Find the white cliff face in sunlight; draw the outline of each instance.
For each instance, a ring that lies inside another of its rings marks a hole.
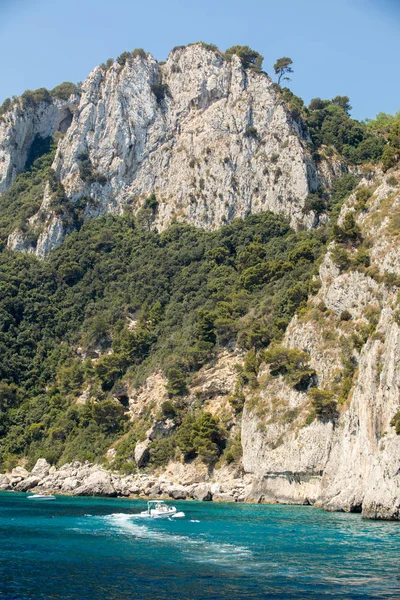
[[[171,52],[166,63],[161,65],[149,55],[128,59],[124,66],[115,61],[110,68],[96,67],[83,84],[79,101],[74,106],[74,117],[59,145],[53,167],[65,190],[68,201],[86,201],[85,218],[107,213],[121,214],[125,208],[135,213],[143,207],[146,198],[155,193],[158,207],[151,216],[151,225],[161,231],[173,221],[184,221],[206,229],[215,229],[237,217],[268,210],[286,215],[294,227],[314,225],[314,214],[303,212],[304,202],[309,193],[323,183],[328,186],[333,172],[340,172],[342,165],[314,165],[307,145],[309,141],[307,130],[293,118],[267,75],[243,69],[240,59],[234,55],[229,62],[218,53],[197,44]],[[22,170],[28,148],[35,134],[50,135],[59,127],[64,108],[53,104],[37,114],[20,115],[13,127],[25,141],[15,148],[9,143],[10,127],[0,138],[0,145],[5,156],[1,184],[6,190],[17,172]],[[43,256],[60,243],[68,228],[57,224],[55,237],[55,219],[51,211],[41,210],[48,218],[40,227],[41,242],[37,254]],[[35,122],[41,123],[40,129],[34,127]],[[12,237],[8,246],[14,247]]]

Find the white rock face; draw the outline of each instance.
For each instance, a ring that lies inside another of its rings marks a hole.
[[[339,406],[340,417],[332,423],[315,420],[308,425],[306,418],[310,410],[310,401],[305,393],[293,390],[280,378],[271,378],[263,385],[256,403],[250,399],[246,402],[242,424],[243,466],[254,478],[250,496],[257,500],[289,502],[313,502],[329,510],[362,511],[363,516],[386,519],[400,519],[400,438],[389,423],[400,408],[400,376],[398,367],[400,354],[400,328],[398,324],[397,290],[382,284],[359,270],[341,273],[327,254],[320,268],[321,288],[313,304],[322,303],[325,311],[307,319],[295,317],[287,330],[283,345],[309,352],[311,366],[317,373],[319,388],[334,391],[335,382],[343,370],[341,356],[345,349],[344,340],[350,345],[357,368],[353,378],[353,390],[343,407]],[[390,248],[391,257],[399,256],[399,242],[396,231],[390,232],[390,217],[399,200],[395,195],[387,197],[384,183],[376,191],[370,202],[369,211],[358,218],[364,236],[370,240],[370,256],[374,267],[383,274],[387,270],[397,274],[397,260],[382,261],[382,248]],[[370,335],[360,352],[353,345],[353,330],[368,323],[368,313],[375,310],[379,320],[375,333]],[[340,321],[340,315],[345,309],[352,315],[351,321]],[[342,209],[345,213],[352,201],[351,197]]]
[[[55,163],[56,170],[70,197],[75,199],[88,194],[100,201],[98,212],[120,212],[123,205],[130,204],[137,210],[145,197],[154,192],[159,203],[157,227],[164,228],[175,218],[208,228],[215,228],[237,216],[268,209],[288,215],[295,226],[306,219],[301,210],[310,184],[316,180],[317,175],[296,123],[292,121],[271,86],[272,82],[267,76],[244,71],[238,57],[227,63],[218,55],[197,45],[171,52],[166,64],[161,66],[149,55],[148,59],[137,58],[126,63],[122,69],[116,62],[109,72],[97,67],[84,82],[81,101],[73,123],[60,147]],[[84,184],[79,175],[79,154],[88,152],[94,169],[107,178],[107,184]],[[151,88],[160,75],[171,92],[159,104]]]
[[[361,505],[364,515],[399,518],[400,512],[400,437],[395,434],[389,422],[399,408],[400,380],[398,368],[398,359],[400,351],[400,330],[398,325],[392,321],[390,311],[383,311],[380,325],[384,335],[384,341],[376,340],[368,341],[362,352],[359,365],[359,373],[349,409],[344,417],[342,427],[333,446],[331,456],[324,475],[322,501],[327,508],[353,510]]]
[[[53,166],[66,191],[69,200],[87,199],[86,218],[106,213],[120,214],[126,207],[136,213],[153,192],[159,205],[148,225],[162,230],[175,220],[188,222],[207,229],[214,229],[236,217],[267,210],[286,215],[295,228],[301,224],[311,228],[314,222],[314,213],[303,214],[304,199],[322,183],[328,186],[343,167],[338,163],[314,165],[307,147],[308,139],[303,127],[291,117],[267,75],[245,71],[237,57],[228,62],[219,53],[195,45],[172,51],[165,64],[159,65],[150,55],[128,60],[123,67],[116,63],[108,69],[96,67],[84,82],[79,103],[75,109],[72,123],[59,145]],[[40,108],[37,115],[23,114],[18,117],[18,134],[9,126],[0,139],[9,156],[3,162],[2,189],[6,189],[25,162],[27,150],[35,134],[49,135],[62,125],[61,117],[68,108],[54,104]],[[50,213],[41,231],[36,252],[41,258],[61,242],[68,230]],[[91,166],[91,177],[82,176],[82,158],[85,154]],[[8,241],[11,248],[24,249],[19,233]],[[156,98],[155,87],[160,81],[166,86],[164,98]],[[16,149],[11,152],[10,137],[18,139]],[[32,227],[38,225],[33,216]]]
[[[112,496],[117,494],[112,484],[111,476],[109,472],[99,470],[94,472],[88,477],[80,487],[75,488],[75,482],[70,480],[70,482],[74,488],[74,495],[95,495]]]
[[[45,477],[49,474],[50,466],[45,459],[41,458],[39,458],[36,463],[31,472],[31,475],[39,478],[42,479]]]
[[[67,101],[53,99],[51,103],[41,102],[35,107],[22,108],[19,102],[12,109],[0,118],[0,193],[8,189],[17,175],[24,170],[29,150],[36,136],[46,138],[54,135],[56,131],[66,132],[72,118],[71,106],[77,102],[78,96],[73,96]]]

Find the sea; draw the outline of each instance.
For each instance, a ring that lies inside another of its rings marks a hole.
[[[24,494],[1,492],[0,497],[0,598],[9,600],[70,599],[78,600],[173,599],[325,599],[400,599],[400,523],[363,520],[359,514],[330,513],[308,506],[259,505],[198,502],[170,502],[185,513],[185,518],[160,520],[142,518],[138,514],[147,507],[144,501],[124,499],[84,498],[57,496],[55,501],[32,501]]]

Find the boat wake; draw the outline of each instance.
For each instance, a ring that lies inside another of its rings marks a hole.
[[[154,520],[142,515],[134,515],[123,513],[115,513],[107,516],[99,517],[113,532],[137,539],[146,540],[157,545],[172,546],[180,551],[195,562],[214,563],[222,564],[226,566],[233,565],[238,568],[243,561],[243,567],[247,567],[253,552],[249,548],[228,543],[221,543],[209,540],[204,537],[200,537],[196,529],[196,537],[192,536],[172,533],[158,527],[154,529]],[[200,523],[200,520],[193,520],[188,522]],[[147,525],[151,520],[153,527]]]

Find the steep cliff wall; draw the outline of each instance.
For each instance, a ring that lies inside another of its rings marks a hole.
[[[294,227],[314,225],[314,213],[303,213],[305,198],[322,183],[327,184],[342,168],[341,163],[328,165],[323,161],[317,169],[308,148],[309,137],[304,124],[293,119],[268,75],[245,70],[237,55],[228,61],[220,54],[197,44],[172,51],[166,63],[161,65],[149,55],[127,59],[124,65],[114,62],[111,67],[96,67],[83,84],[81,97],[71,125],[59,145],[53,167],[65,190],[67,200],[85,202],[84,218],[108,212],[120,214],[126,207],[134,213],[145,206],[145,199],[155,193],[156,200],[148,214],[149,227],[163,229],[174,220],[185,221],[207,229],[214,229],[236,217],[267,210],[287,215]],[[58,107],[52,105],[41,112],[20,116],[29,132],[19,144],[28,147],[33,131],[45,136],[55,129],[60,117],[49,118]],[[62,220],[49,209],[46,222],[41,224],[37,254],[43,256],[60,242],[65,233]],[[3,190],[10,184],[12,177],[3,175]],[[7,136],[3,135],[2,146],[8,148]],[[34,128],[38,120],[49,125]],[[14,238],[10,238],[9,247],[15,247]]]
[[[365,245],[371,263],[370,267],[354,266],[361,250],[347,243],[348,258],[353,259],[353,266],[338,268],[331,260],[338,260],[334,242],[320,269],[321,289],[304,313],[294,318],[286,333],[284,345],[306,351],[310,358],[310,365],[316,372],[319,389],[332,391],[339,400],[336,418],[314,418],[309,394],[291,389],[281,376],[272,378],[266,366],[260,377],[260,391],[247,400],[243,417],[242,435],[244,469],[254,475],[253,497],[289,502],[314,502],[331,510],[362,511],[364,516],[379,518],[400,518],[400,438],[390,423],[400,406],[399,351],[400,335],[397,288],[394,284],[400,273],[398,265],[399,246],[396,217],[399,199],[398,187],[390,187],[379,172],[374,182],[363,181],[359,186],[372,195],[361,211],[356,191],[343,208],[339,224],[348,212],[353,212],[362,231],[361,249]],[[346,375],[348,390],[343,391],[343,382]]]
[[[78,95],[73,95],[67,100],[61,100],[53,98],[30,105],[25,105],[19,99],[6,114],[0,117],[0,193],[6,190],[10,187],[16,176],[24,170],[30,148],[36,137],[45,138],[53,136],[55,132],[65,133],[72,121],[72,107],[78,100]]]
[[[315,212],[305,210],[306,197],[323,183],[326,189],[345,167],[337,158],[313,160],[310,151],[307,127],[291,113],[267,74],[244,69],[237,55],[228,60],[218,52],[198,44],[173,50],[163,65],[139,51],[135,57],[96,68],[86,79],[79,94],[72,94],[68,101],[49,98],[25,105],[20,99],[0,119],[0,192],[6,191],[25,167],[34,141],[61,133],[53,166],[54,172],[40,189],[39,200],[23,227],[8,235],[8,248],[36,253],[42,259],[61,243],[68,232],[88,218],[107,213],[131,212],[140,218],[144,229],[164,229],[177,219],[211,231],[237,217],[268,210],[286,215],[295,229],[310,228],[317,224]],[[400,284],[399,197],[400,173],[395,171],[387,175],[366,167],[366,177],[342,207],[335,236],[318,271],[319,291],[290,323],[282,343],[285,348],[308,358],[306,384],[296,385],[282,369],[272,373],[268,361],[262,362],[257,382],[239,389],[247,394],[242,416],[235,402],[235,382],[245,359],[242,351],[221,352],[213,364],[204,365],[193,378],[185,399],[190,410],[202,405],[206,412],[218,416],[225,428],[227,445],[236,443],[231,476],[236,480],[241,467],[236,453],[240,426],[246,491],[233,497],[293,503],[315,503],[329,510],[362,511],[366,517],[400,519],[400,437],[390,423],[400,408],[400,313],[398,291]],[[140,468],[146,464],[145,455],[152,441],[166,438],[177,425],[160,412],[168,397],[165,377],[159,372],[151,374],[139,392],[124,381],[112,400],[125,399],[133,421],[142,419],[146,430],[138,435],[136,463]],[[219,486],[227,476],[226,464],[212,473],[201,461],[190,463],[178,455],[167,466],[175,481],[190,483],[215,477]],[[64,275],[69,286],[82,275],[81,267],[74,261]],[[330,408],[319,413],[312,390],[320,390],[319,402]],[[89,397],[89,385],[75,400],[84,405]],[[306,244],[292,260],[301,265],[302,251],[314,253]],[[115,455],[120,439],[109,450],[111,460]],[[245,294],[254,291],[250,279]],[[261,247],[253,242],[253,252]]]
[[[103,210],[118,210],[129,202],[138,207],[145,197],[154,192],[159,203],[158,226],[164,228],[174,216],[204,227],[215,228],[236,216],[267,209],[287,213],[295,224],[303,221],[302,204],[309,191],[309,185],[316,185],[316,171],[306,148],[307,142],[271,87],[272,82],[266,75],[245,71],[236,56],[229,63],[217,54],[197,44],[171,53],[165,65],[160,66],[150,55],[145,59],[138,57],[129,61],[122,67],[116,62],[107,72],[100,68],[95,69],[84,83],[82,99],[72,126],[61,145],[55,162],[56,170],[69,195],[74,198],[90,193],[100,201]],[[107,177],[107,183],[85,185],[79,175],[78,156],[87,151],[95,170]],[[158,100],[152,89],[159,79],[167,86],[164,98]]]

